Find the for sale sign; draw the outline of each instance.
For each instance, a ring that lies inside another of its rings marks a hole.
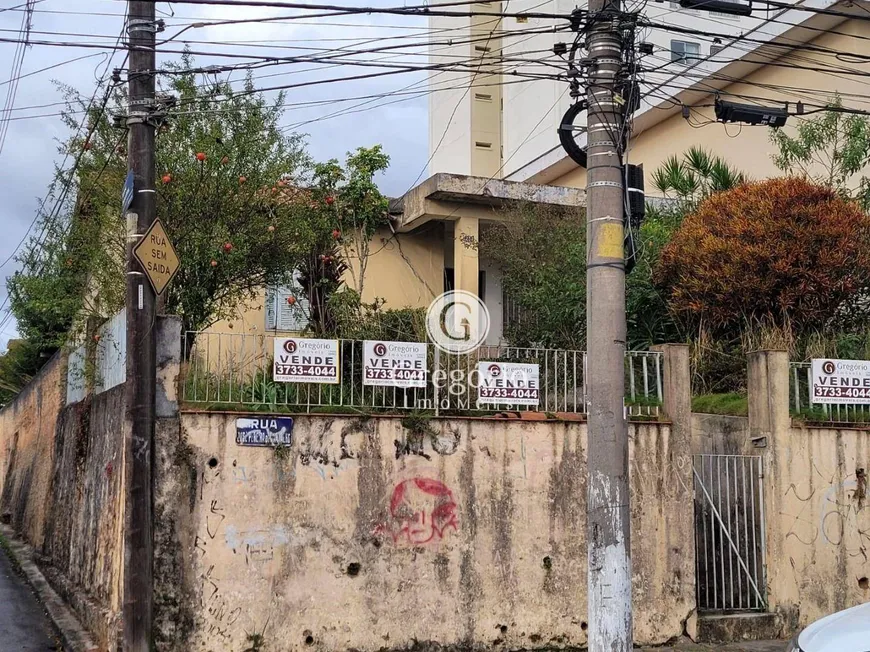
[[[409,387],[426,387],[427,375],[427,345],[423,343],[364,341],[363,383],[368,386]]]
[[[478,391],[479,403],[484,404],[509,405],[523,405],[538,406],[540,395],[539,364],[533,364],[491,362],[480,361],[478,365],[479,384]]]
[[[337,340],[310,339],[304,338],[274,338],[274,362],[273,377],[276,382],[311,383],[337,384],[339,380],[339,345]]]
[[[812,384],[810,389],[811,403],[826,404],[870,404],[870,361],[856,360],[812,359]]]

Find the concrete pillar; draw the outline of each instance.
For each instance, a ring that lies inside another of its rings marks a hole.
[[[181,362],[181,347],[182,325],[181,318],[174,316],[157,316],[157,335],[156,358],[157,369],[156,408],[156,416],[160,418],[177,417],[178,411],[180,366]]]
[[[768,350],[751,353],[748,358],[747,376],[748,390],[748,404],[750,435],[757,447],[772,446],[775,442],[769,441],[778,434],[786,437],[790,426],[789,405],[789,360],[787,351]]]
[[[461,217],[454,223],[454,289],[470,292],[479,297],[478,281],[479,277],[479,220],[475,217]]]
[[[691,442],[691,384],[689,346],[682,344],[665,344],[655,346],[651,349],[662,353],[663,377],[663,411],[673,421],[672,437],[685,441],[688,447]]]
[[[789,530],[784,500],[789,489],[787,468],[789,464],[791,427],[789,408],[789,360],[787,351],[769,350],[751,353],[748,358],[748,399],[750,436],[759,453],[764,457],[764,473],[763,482],[765,521],[766,586],[769,611],[778,612],[782,617],[783,635],[796,628],[800,598],[788,552],[786,534]]]
[[[689,346],[680,344],[663,344],[652,348],[662,353],[663,399],[663,409],[666,416],[671,420],[670,433],[664,452],[661,471],[663,476],[660,480],[672,497],[669,507],[662,515],[663,531],[667,533],[667,547],[658,554],[666,556],[667,566],[672,576],[659,578],[663,583],[672,582],[679,577],[679,596],[675,596],[671,608],[680,613],[687,613],[695,608],[696,564],[694,537],[694,518],[690,507],[694,499],[692,444],[691,383]]]

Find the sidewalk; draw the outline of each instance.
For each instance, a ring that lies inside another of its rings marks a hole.
[[[637,648],[637,652],[756,652],[785,652],[788,641],[755,641],[740,643],[718,644],[719,645],[709,644],[703,645],[694,643],[687,639],[673,646],[644,648]]]
[[[42,652],[46,650],[64,650],[70,652],[96,652],[97,648],[80,624],[71,610],[50,586],[34,562],[32,550],[24,543],[15,537],[13,530],[9,526],[0,524],[0,555],[8,563],[15,565],[18,579],[29,584],[33,592],[28,594],[38,600],[39,613],[49,619],[37,624],[41,627],[50,620],[53,627],[48,630],[59,635],[59,639],[52,637],[52,647],[6,647],[5,630],[0,626],[0,652],[4,652],[13,650],[27,652],[31,650]],[[35,643],[39,645],[43,642],[39,634],[39,629],[34,629],[31,624],[29,631],[24,634],[25,638],[33,638]],[[4,595],[0,591],[0,608],[4,605]],[[21,625],[16,618],[16,627]],[[0,619],[4,615],[0,609]],[[19,603],[25,605],[23,598]],[[7,573],[7,582],[11,579]]]

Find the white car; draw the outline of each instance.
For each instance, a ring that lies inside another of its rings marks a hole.
[[[870,603],[867,603],[827,616],[811,624],[792,640],[788,647],[786,652],[870,652]]]

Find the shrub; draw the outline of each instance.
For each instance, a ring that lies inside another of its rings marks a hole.
[[[684,221],[662,253],[655,274],[656,284],[665,291],[672,311],[690,328],[707,328],[714,336],[733,335],[764,325],[788,331],[797,336],[816,330],[854,323],[868,313],[867,301],[860,301],[870,281],[870,218],[853,202],[841,198],[835,191],[799,178],[778,178],[746,185],[708,197]]]

